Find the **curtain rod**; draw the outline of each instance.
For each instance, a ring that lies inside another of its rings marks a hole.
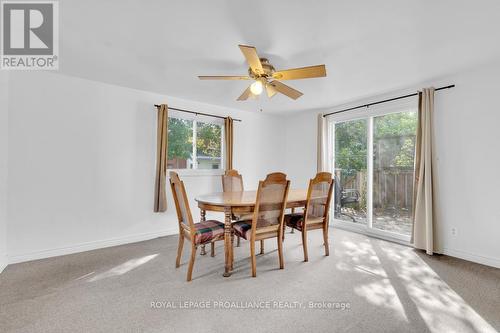
[[[373,105],[381,104],[384,103],[392,101],[406,98],[416,96],[420,93],[416,93],[410,94],[397,97],[380,101],[375,102],[362,105],[346,109],[325,114],[323,117],[326,117],[331,115],[336,114],[361,108],[367,108]],[[452,88],[456,86],[453,84],[451,85],[440,87],[435,89],[435,91]]]
[[[227,117],[210,114],[199,112],[182,109],[172,107],[168,107],[168,109],[189,113],[197,115],[201,115],[218,118],[221,119],[226,119]],[[237,121],[241,122],[243,120],[233,118],[233,121]],[[161,106],[156,104],[154,105],[157,109],[158,108]]]

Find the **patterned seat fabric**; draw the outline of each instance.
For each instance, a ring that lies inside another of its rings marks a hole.
[[[237,222],[233,224],[233,228],[236,235],[243,238],[247,240],[250,238],[252,223],[251,219],[250,221],[243,221]]]
[[[295,213],[291,214],[286,214],[284,217],[284,221],[286,226],[302,231],[304,216],[302,213]]]
[[[194,224],[196,230],[195,233],[195,244],[202,244],[210,242],[216,238],[223,237],[224,233],[224,224],[218,221],[214,220],[207,220],[209,221],[204,221]]]

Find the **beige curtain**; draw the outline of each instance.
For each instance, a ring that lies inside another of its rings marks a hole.
[[[225,130],[225,158],[226,170],[230,170],[233,169],[233,119],[229,116],[225,118],[224,126]]]
[[[168,154],[168,108],[166,104],[162,104],[158,109],[157,122],[157,146],[156,169],[155,189],[154,198],[154,212],[164,212],[167,210],[166,189],[167,156]]]
[[[329,149],[327,121],[323,114],[318,114],[317,123],[317,172],[326,171],[331,172],[330,164]]]
[[[433,200],[433,168],[432,164],[433,150],[433,123],[434,101],[434,88],[425,88],[419,95],[418,127],[417,131],[416,148],[414,197],[414,207],[412,243],[417,248],[426,250],[427,254],[432,255],[434,251]]]

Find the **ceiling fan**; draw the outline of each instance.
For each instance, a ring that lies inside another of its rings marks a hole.
[[[254,98],[261,94],[265,88],[269,99],[279,92],[295,100],[304,94],[279,81],[286,80],[291,80],[313,78],[326,76],[326,69],[325,65],[320,65],[276,71],[267,58],[260,58],[257,53],[256,48],[252,46],[242,45],[238,45],[249,65],[248,76],[197,76],[202,80],[255,80],[239,97],[238,101],[246,100],[250,97]]]

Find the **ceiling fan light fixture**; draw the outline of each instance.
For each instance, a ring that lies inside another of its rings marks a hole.
[[[255,47],[246,45],[238,45],[249,66],[248,71],[248,75],[238,76],[198,76],[202,80],[256,80],[251,85],[247,87],[241,95],[236,99],[239,101],[244,101],[250,98],[257,98],[265,89],[269,99],[278,93],[282,94],[294,100],[302,96],[302,93],[283,83],[280,81],[291,80],[306,79],[323,77],[327,76],[325,65],[317,65],[298,68],[294,68],[276,71],[274,67],[267,58],[260,58]]]
[[[255,82],[251,84],[250,89],[252,93],[252,94],[256,95],[260,95],[262,93],[263,89],[263,83],[260,81],[262,80],[256,80]]]

